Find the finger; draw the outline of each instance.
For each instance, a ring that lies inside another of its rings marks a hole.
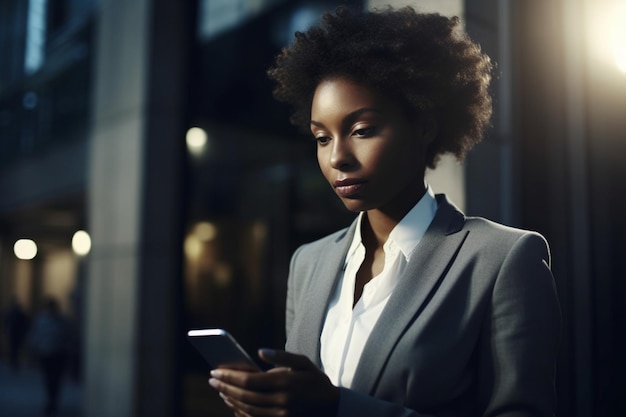
[[[258,353],[260,358],[266,362],[280,367],[289,368],[292,370],[319,370],[306,356],[290,353],[282,350],[264,349],[260,349]]]
[[[287,402],[287,397],[281,392],[267,392],[250,390],[234,385],[232,385],[222,380],[211,378],[208,383],[219,392],[223,399],[225,396],[231,404],[234,404],[235,408],[240,408],[237,404],[244,404],[252,406],[266,407],[275,405],[282,406]]]
[[[238,409],[237,408],[234,403],[236,401],[229,398],[229,397],[224,394],[220,392],[219,394],[222,399],[227,406],[229,408],[234,412],[234,416],[237,417],[253,417],[248,414]]]
[[[290,369],[283,367],[279,367],[266,372],[244,372],[227,369],[216,369],[211,371],[211,377],[228,384],[250,391],[266,393],[282,390],[286,387],[293,383],[294,378],[298,378],[299,373],[295,372],[290,372]]]
[[[250,414],[246,413],[243,411],[236,408],[237,407],[231,404],[229,407],[233,412],[234,413],[234,417],[252,417]]]
[[[220,393],[220,395],[224,401],[225,403],[234,414],[234,417],[252,417],[251,415],[237,408],[236,405],[232,402],[235,400],[226,399],[228,398],[224,395]]]
[[[232,409],[234,410],[235,408],[232,402],[232,400],[230,400],[228,396],[221,392],[218,392],[219,395],[227,406]]]
[[[285,409],[281,407],[271,406],[261,406],[249,404],[232,399],[235,410],[242,416],[267,417],[271,416],[273,417],[286,415],[285,413]]]

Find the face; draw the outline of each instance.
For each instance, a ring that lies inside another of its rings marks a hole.
[[[424,163],[421,133],[416,121],[409,120],[403,108],[390,99],[346,78],[335,78],[322,81],[316,88],[311,106],[311,131],[317,141],[317,157],[322,173],[348,209],[354,212],[376,210],[403,215],[418,201],[424,191]]]

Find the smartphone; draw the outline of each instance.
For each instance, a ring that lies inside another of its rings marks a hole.
[[[196,348],[208,363],[211,369],[220,368],[224,368],[237,369],[251,371],[262,371],[259,366],[226,330],[219,329],[188,330],[188,339]]]

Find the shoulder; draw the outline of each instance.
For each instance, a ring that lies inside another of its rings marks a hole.
[[[438,205],[439,229],[447,235],[458,233],[466,234],[464,248],[484,254],[489,254],[494,258],[506,256],[513,248],[526,248],[534,253],[540,253],[544,259],[549,256],[549,248],[546,239],[537,232],[520,228],[508,226],[480,217],[466,215],[447,199],[445,195],[441,194],[437,196]]]
[[[492,240],[495,239],[501,241],[514,242],[521,238],[529,238],[533,240],[537,239],[546,242],[545,238],[539,233],[534,231],[505,225],[480,217],[466,217],[465,222],[464,229],[469,231],[479,237]]]
[[[296,253],[300,251],[308,254],[317,252],[321,252],[338,243],[344,241],[344,239],[352,238],[351,227],[347,227],[337,231],[312,242],[306,243],[301,246],[297,249]]]
[[[290,266],[290,281],[294,280],[305,281],[313,276],[316,270],[322,264],[332,264],[340,267],[341,259],[345,254],[351,241],[356,226],[356,220],[350,226],[333,233],[314,241],[301,245],[292,255]]]
[[[549,263],[549,247],[546,239],[539,232],[503,225],[490,220],[479,217],[467,217],[463,229],[468,231],[468,243],[473,246],[477,246],[489,251],[495,255],[499,253],[503,255],[508,254],[512,251],[519,253],[525,253],[538,255]]]

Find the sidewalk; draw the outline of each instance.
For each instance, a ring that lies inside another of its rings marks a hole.
[[[45,396],[41,376],[36,369],[23,367],[18,373],[13,373],[5,362],[0,362],[0,417],[42,417],[45,403]],[[59,411],[55,417],[82,417],[81,407],[82,391],[81,386],[72,381],[65,379],[63,384]]]

